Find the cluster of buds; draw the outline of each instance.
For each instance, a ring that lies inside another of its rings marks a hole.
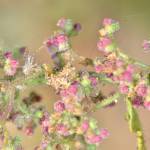
[[[147,81],[147,76],[141,75],[141,68],[142,64],[130,58],[121,52],[114,42],[113,34],[120,29],[118,21],[107,18],[103,22],[103,28],[99,30],[100,35],[100,39],[97,44],[99,50],[104,54],[103,58],[99,57],[93,60],[86,58],[82,60],[86,61],[81,63],[85,65],[90,65],[94,67],[95,71],[89,71],[85,69],[84,71],[72,71],[73,65],[71,61],[66,63],[65,61],[63,69],[59,70],[57,73],[53,73],[48,76],[48,84],[55,88],[62,99],[54,103],[54,113],[44,119],[42,123],[43,132],[45,133],[45,138],[42,142],[40,148],[43,149],[49,148],[56,149],[65,149],[69,148],[76,149],[95,149],[98,144],[109,135],[108,131],[105,129],[98,129],[96,121],[92,118],[88,118],[86,115],[94,108],[99,108],[108,106],[112,106],[112,104],[116,103],[116,97],[111,96],[105,99],[105,96],[101,93],[100,86],[105,81],[109,83],[118,85],[118,90],[116,95],[122,94],[125,98],[129,99],[133,106],[134,107],[143,106],[150,109],[149,94],[149,78]],[[56,25],[62,29],[63,34],[67,36],[67,42],[69,42],[69,38],[74,29],[71,20],[60,19]],[[91,102],[89,99],[92,100],[98,99],[98,102],[94,103],[94,107],[90,108]],[[48,39],[47,47],[49,48],[51,46],[51,42]],[[65,70],[65,68],[69,63],[72,67]],[[59,52],[59,47],[57,47],[55,51]],[[144,148],[144,143],[141,137],[142,144]],[[135,128],[131,130],[140,131]],[[87,109],[85,103],[87,103],[88,107]],[[135,110],[130,114],[132,116]],[[67,53],[65,50],[63,54]],[[69,47],[67,51],[70,51]],[[74,78],[70,78],[71,75]],[[43,148],[43,143],[45,143]],[[58,55],[56,58],[58,59]],[[63,76],[59,75],[63,74]],[[136,118],[132,117],[136,120]]]
[[[119,24],[113,20],[108,18],[103,21],[104,28],[100,29],[100,40],[98,43],[98,49],[104,52],[104,57],[103,59],[99,58],[94,59],[94,63],[95,71],[99,74],[104,74],[109,78],[115,83],[117,83],[119,87],[120,93],[125,95],[129,98],[131,99],[133,106],[137,107],[142,106],[149,109],[150,104],[149,95],[149,84],[147,79],[147,75],[145,76],[141,75],[141,71],[137,65],[133,63],[131,63],[129,58],[123,58],[121,52],[118,47],[115,46],[114,42],[112,42],[113,33],[119,29]],[[146,39],[143,44],[143,46],[144,50],[148,49],[148,42]],[[106,33],[105,35],[102,31],[103,31],[107,32]]]
[[[47,150],[55,149],[59,150],[74,149],[79,150],[83,149],[92,150],[96,150],[97,146],[105,139],[108,137],[109,133],[105,128],[100,129],[96,120],[88,114],[100,108],[107,108],[107,106],[112,106],[118,102],[119,96],[123,96],[125,99],[127,107],[127,119],[132,132],[136,133],[138,141],[138,150],[145,150],[144,138],[136,110],[140,105],[150,110],[150,74],[147,70],[149,66],[133,59],[121,52],[114,42],[113,34],[120,29],[119,24],[117,21],[107,18],[103,22],[103,28],[99,30],[100,36],[97,46],[99,51],[103,52],[103,55],[94,59],[86,58],[80,56],[73,51],[71,46],[70,39],[73,36],[78,34],[81,28],[80,23],[73,23],[72,20],[63,18],[58,21],[57,25],[60,29],[44,42],[44,46],[46,46],[54,63],[53,67],[48,67],[48,64],[40,65],[34,62],[34,58],[28,54],[25,56],[26,48],[24,47],[7,52],[0,51],[0,67],[2,71],[0,86],[0,108],[0,149],[22,150],[22,147],[17,137],[13,138],[9,135],[6,129],[6,122],[10,121],[16,124],[17,128],[23,130],[27,135],[31,136],[34,132],[34,130],[37,125],[41,125],[43,136],[41,144],[35,147],[35,150]],[[43,106],[35,104],[41,102],[41,96],[32,91],[28,97],[22,98],[19,94],[29,86],[41,85],[42,84],[46,84],[53,87],[60,99],[54,103],[54,111],[50,114]],[[111,84],[118,86],[118,90],[114,90],[111,94],[103,94],[102,86]],[[143,44],[144,51],[150,48],[149,40],[145,40]],[[85,66],[80,70],[76,65],[75,59]],[[20,60],[22,55],[25,61]],[[90,65],[91,69],[86,66]]]

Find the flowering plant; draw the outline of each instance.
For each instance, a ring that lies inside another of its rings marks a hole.
[[[42,45],[48,49],[53,64],[51,68],[48,64],[42,64],[42,65],[35,63],[34,58],[29,52],[26,47],[18,48],[11,51],[0,50],[0,68],[1,72],[0,79],[0,149],[5,150],[22,150],[22,148],[19,136],[12,137],[9,133],[6,127],[6,122],[10,121],[16,124],[17,128],[24,131],[28,135],[32,135],[36,126],[40,125],[42,130],[43,136],[40,144],[34,148],[37,150],[50,150],[54,149],[59,150],[80,150],[84,149],[89,150],[96,150],[97,146],[105,139],[108,137],[109,133],[107,129],[103,128],[99,129],[97,125],[97,121],[93,118],[88,116],[89,114],[99,109],[115,106],[120,99],[124,98],[127,110],[126,118],[128,122],[130,131],[136,134],[137,140],[137,150],[146,150],[143,132],[137,111],[137,107],[143,107],[150,110],[150,80],[149,65],[144,64],[141,62],[129,57],[118,48],[114,40],[114,33],[119,30],[119,23],[112,19],[107,18],[103,20],[103,28],[99,30],[100,37],[97,46],[101,54],[100,56],[93,59],[80,56],[72,49],[70,38],[78,34],[81,28],[80,23],[73,23],[72,20],[63,18],[58,21],[57,25],[60,29],[47,39]],[[53,87],[60,98],[54,104],[54,109],[53,113],[49,113],[44,106],[35,105],[42,100],[41,96],[34,92],[31,92],[29,96],[22,99],[21,94],[25,89],[31,86],[35,86],[45,84]],[[117,89],[112,93],[108,94],[104,94],[101,87],[111,85],[117,85]],[[145,40],[143,44],[144,51],[150,48],[150,42]]]

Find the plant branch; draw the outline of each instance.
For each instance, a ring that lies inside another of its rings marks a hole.
[[[131,132],[136,134],[137,140],[137,150],[146,150],[145,142],[144,137],[143,131],[140,120],[139,119],[138,113],[137,112],[132,105],[130,98],[128,98],[126,99],[127,111],[127,118],[129,126],[129,128]]]
[[[96,104],[96,105],[93,111],[97,111],[96,110],[101,108],[106,107],[115,102],[115,104],[120,96],[120,94],[119,93],[115,93],[115,94],[107,98]]]

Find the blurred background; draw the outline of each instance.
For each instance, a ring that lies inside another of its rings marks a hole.
[[[104,17],[109,17],[120,21],[121,29],[116,36],[116,40],[125,53],[150,65],[150,53],[144,53],[141,47],[142,40],[150,38],[150,0],[0,0],[0,47],[5,48],[13,48],[17,46],[26,46],[33,51],[36,51],[36,58],[39,63],[48,63],[50,58],[46,50],[38,50],[38,49],[46,38],[51,34],[53,30],[56,30],[56,23],[59,18],[64,17],[73,19],[73,20],[82,24],[82,31],[79,36],[75,37],[73,40],[73,47],[79,54],[93,58],[99,54],[96,48],[96,43],[98,39],[98,30]],[[135,136],[129,133],[128,126],[124,119],[125,115],[125,108],[124,103],[122,100],[117,106],[110,109],[104,109],[92,114],[99,120],[99,126],[107,128],[110,132],[110,137],[100,145],[99,149],[104,150],[136,150],[135,143],[136,143]],[[38,144],[41,138],[41,134],[40,129],[36,129],[35,133],[33,137],[28,137],[23,133],[17,132],[15,126],[8,124],[10,130],[14,135],[18,134],[22,136],[25,150],[33,150],[34,145]],[[140,117],[142,121],[148,149],[150,149],[150,112],[141,108],[139,109]],[[46,86],[34,88],[43,96],[47,109],[51,111],[53,102],[56,97],[54,94],[54,90]]]

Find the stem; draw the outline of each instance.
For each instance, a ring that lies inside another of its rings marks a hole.
[[[101,73],[97,73],[89,71],[89,73],[93,76],[98,78],[100,82],[101,81],[105,83],[114,84],[115,82],[104,74]]]
[[[113,103],[114,102],[116,102],[120,95],[119,93],[115,93],[115,94],[107,98],[96,104],[96,105],[93,111],[94,111],[101,108],[105,107]]]
[[[7,92],[9,98],[8,99],[7,105],[6,108],[4,108],[3,112],[0,118],[0,122],[4,125],[9,116],[11,111],[12,111],[14,100],[14,95],[15,93],[13,87],[10,86]]]
[[[138,60],[132,58],[123,53],[119,50],[117,52],[118,56],[125,60],[126,61],[127,60],[131,62],[131,63],[146,69],[150,68],[150,66],[146,64],[145,64],[142,62]]]
[[[10,83],[7,93],[9,97],[8,102],[6,108],[5,107],[3,111],[4,111],[0,119],[0,127],[3,131],[4,137],[4,143],[2,145],[2,149],[6,149],[6,148],[10,143],[11,135],[10,137],[9,131],[8,131],[6,126],[6,122],[13,108],[14,101],[15,95],[14,87],[10,86],[12,85]]]
[[[144,137],[143,131],[140,120],[139,119],[138,113],[137,112],[132,105],[131,100],[132,99],[128,98],[126,99],[127,111],[127,118],[129,126],[129,128],[131,132],[136,134],[137,140],[137,150],[146,150],[146,147]]]

